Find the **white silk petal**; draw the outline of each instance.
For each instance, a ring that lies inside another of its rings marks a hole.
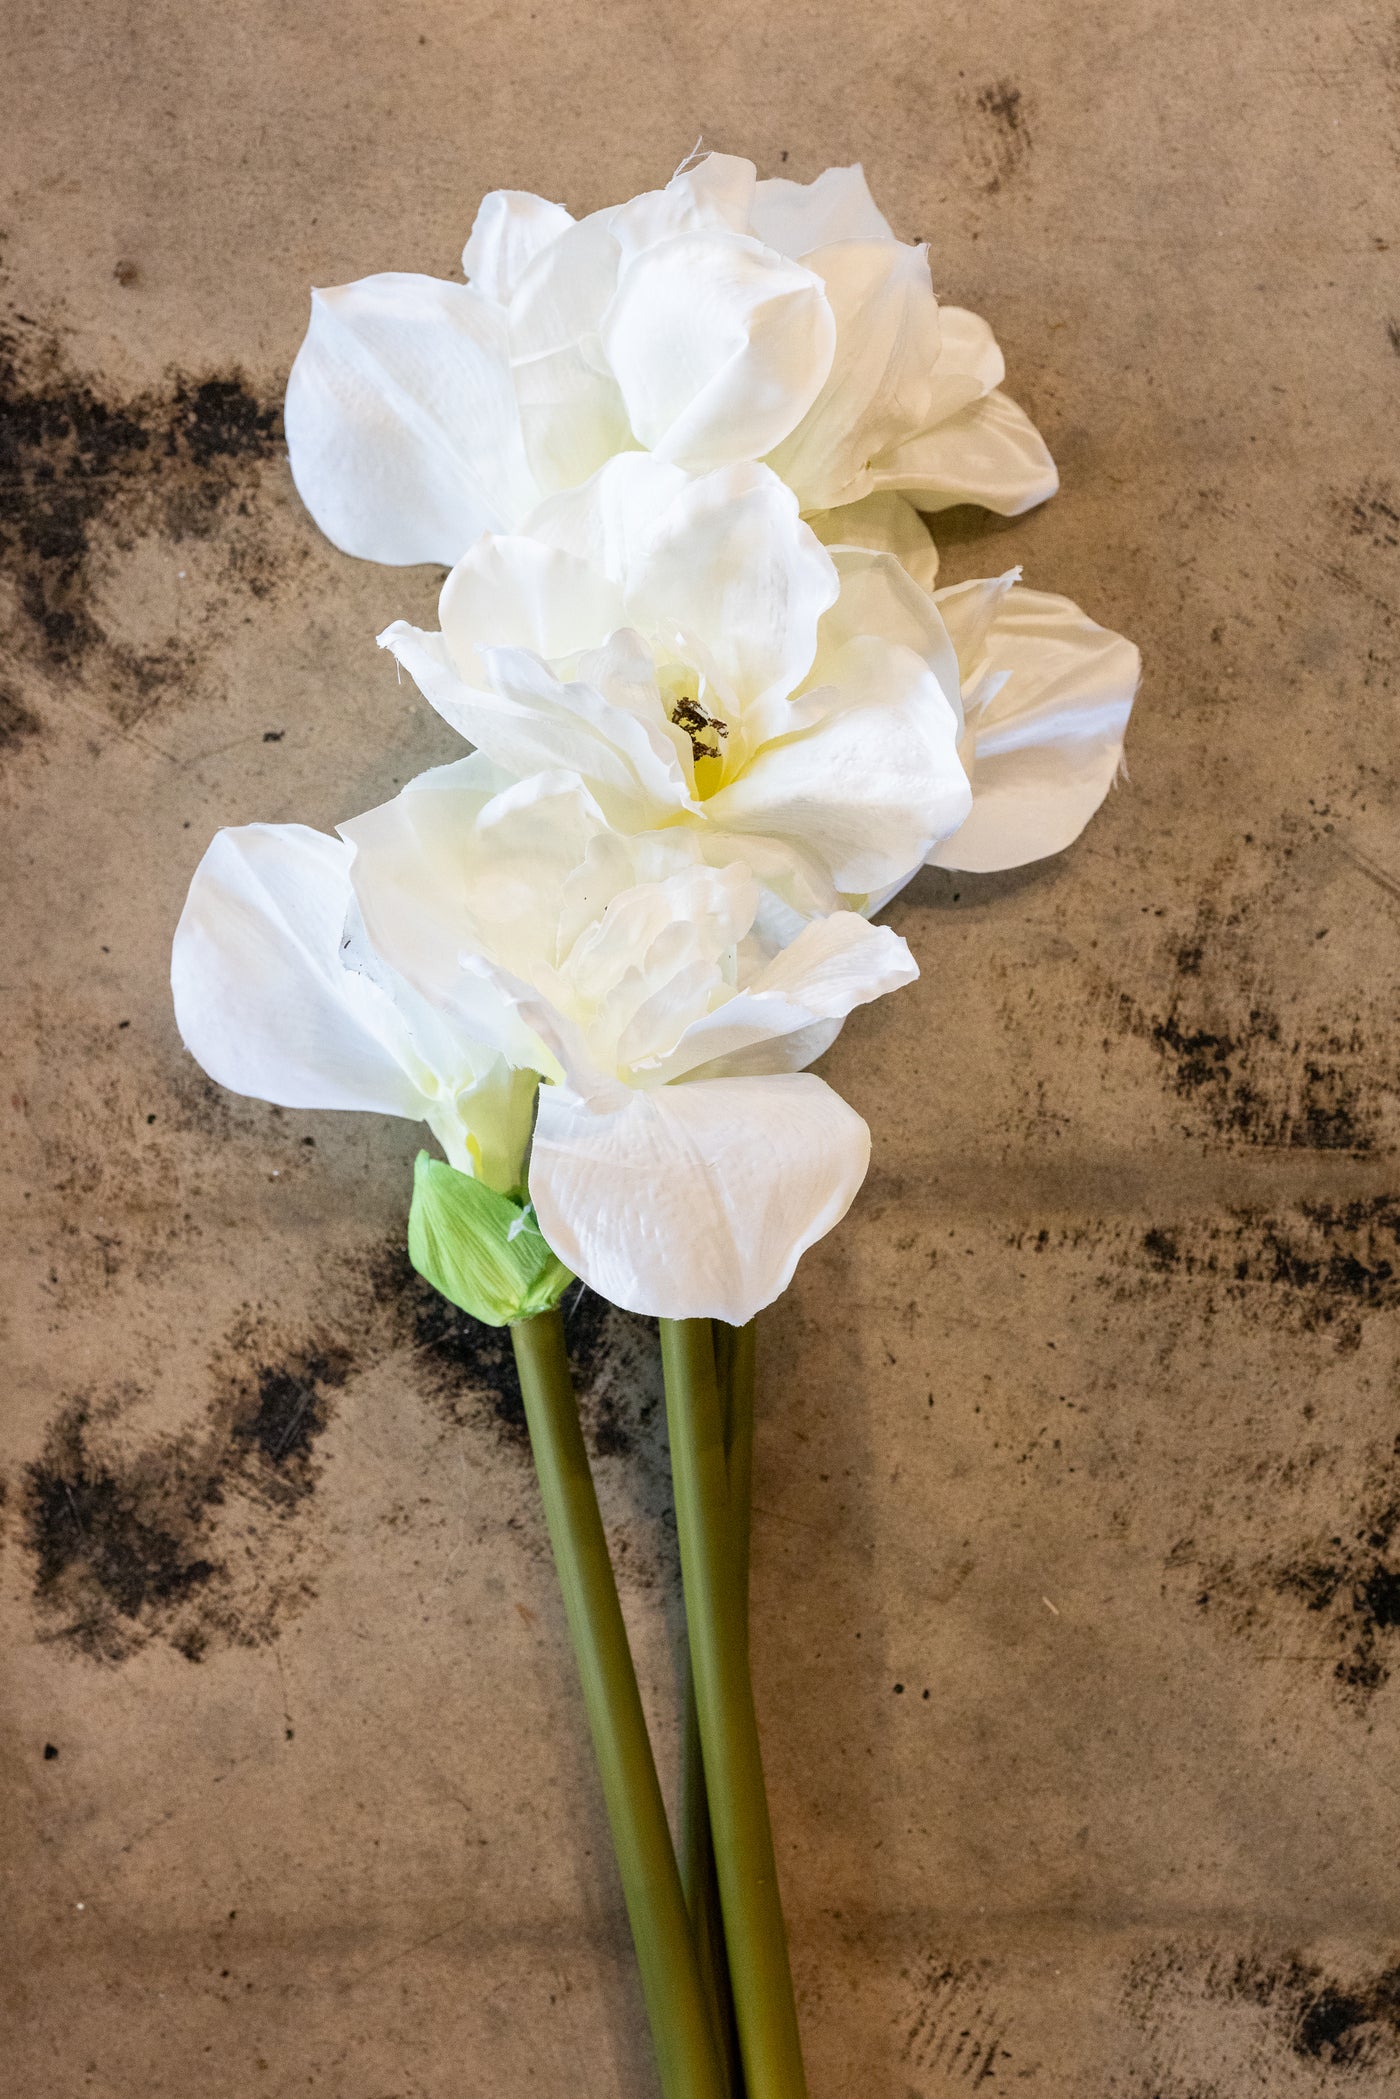
[[[939,552],[927,525],[911,502],[895,491],[883,491],[845,505],[808,513],[805,521],[827,547],[855,547],[891,554],[921,588],[931,592],[938,572]]]
[[[892,230],[875,203],[859,163],[850,166],[829,168],[807,185],[783,178],[765,179],[755,185],[748,230],[781,254],[800,260],[813,250],[843,240],[894,239]]]
[[[384,990],[341,964],[341,945],[352,900],[349,847],[301,825],[254,825],[217,833],[196,871],[174,938],[171,975],[177,1025],[186,1047],[212,1079],[232,1091],[297,1108],[356,1109],[422,1119],[432,1100],[405,1068],[417,1062],[404,1024]]]
[[[821,621],[811,683],[826,682],[834,677],[834,657],[852,641],[870,635],[911,648],[925,660],[960,722],[961,667],[935,597],[915,582],[903,566],[888,554],[872,550],[843,548],[832,555],[840,581],[839,597]]]
[[[820,619],[836,598],[838,583],[833,562],[799,516],[796,497],[765,467],[746,463],[712,473],[682,486],[635,559],[628,585],[631,616],[681,646],[688,661],[702,670],[727,703],[762,705],[767,698],[785,698],[802,680],[812,662]]]
[[[870,463],[891,446],[930,423],[940,345],[939,317],[925,250],[890,240],[842,242],[809,255],[806,265],[821,278],[836,323],[836,345],[830,371],[817,399],[792,434],[770,455],[770,465],[799,493],[804,509],[833,506],[871,493]]]
[[[852,640],[833,662],[838,699],[815,726],[761,750],[739,776],[706,803],[711,820],[725,829],[795,837],[824,861],[838,890],[851,895],[871,894],[899,880],[923,861],[935,843],[961,825],[971,804],[967,778],[957,754],[958,719],[937,680],[915,651],[868,634]]]
[[[532,959],[554,961],[560,892],[567,875],[585,858],[590,839],[605,828],[601,812],[576,778],[549,773],[491,792],[500,775],[477,753],[470,758],[420,776],[391,801],[340,826],[354,852],[349,874],[370,940],[379,954],[430,1003],[452,1016],[464,1031],[522,1065],[536,1063],[537,1047],[511,1007],[504,1007],[488,979],[464,971],[461,960],[469,949],[515,954],[523,970]]]
[[[421,694],[448,724],[469,742],[474,740],[468,724],[472,689],[457,669],[442,633],[417,629],[403,621],[395,621],[376,638],[379,646],[390,651],[402,671],[407,671]]]
[[[725,231],[745,233],[757,174],[752,162],[734,156],[712,153],[676,175],[664,189],[644,193],[618,208],[611,217],[611,228],[627,260],[663,239],[694,231]]]
[[[542,1087],[529,1172],[530,1192],[542,1230],[558,1257],[605,1299],[628,1311],[669,1318],[714,1317],[742,1325],[786,1289],[802,1253],[842,1219],[869,1167],[870,1137],[864,1121],[821,1080],[804,1073],[753,1078],[719,1078],[654,1089],[594,1108],[558,1088]]]
[[[508,525],[537,501],[538,492],[526,460],[509,362],[505,320],[499,309],[472,288],[408,274],[386,274],[313,294],[311,321],[288,380],[285,425],[292,474],[299,493],[320,528],[344,552],[388,564],[455,563],[479,533]]]
[[[1058,473],[1043,439],[1023,411],[1005,394],[995,390],[953,416],[882,455],[873,467],[873,487],[904,490],[925,510],[937,510],[963,503],[975,504],[1003,515],[1016,515],[1054,495],[1059,485]]]
[[[487,650],[492,691],[468,691],[459,707],[463,733],[500,766],[519,777],[560,768],[577,773],[597,798],[610,822],[632,831],[672,818],[691,799],[674,749],[662,733],[610,701],[585,681],[562,681],[534,655],[521,649]]]
[[[957,657],[961,683],[970,690],[985,668],[985,654],[988,638],[1010,590],[1018,583],[1022,572],[1018,565],[996,577],[976,579],[934,592],[933,598]]]
[[[581,561],[628,593],[641,556],[670,506],[686,491],[690,480],[683,470],[645,452],[627,451],[613,458],[581,485],[548,497],[527,519],[522,529],[531,537]]]
[[[933,397],[927,421],[929,427],[949,418],[1000,386],[1005,376],[1005,360],[987,321],[967,310],[940,303],[940,355],[933,374]]]
[[[621,248],[611,230],[612,212],[603,210],[571,226],[537,252],[514,285],[508,312],[510,358],[525,451],[542,492],[570,487],[587,478],[612,455],[635,444],[620,390],[604,361],[597,333],[617,281]]]
[[[1017,587],[1004,594],[986,636],[975,680],[990,696],[979,705],[974,691],[969,695],[967,729],[973,800],[968,820],[930,854],[931,865],[984,873],[1021,865],[1064,849],[1075,839],[1106,796],[1121,761],[1124,735],[1140,673],[1139,653],[1131,643],[1092,622],[1070,600]]]
[[[439,623],[452,662],[468,684],[479,686],[489,682],[483,651],[499,647],[520,647],[551,660],[600,646],[627,621],[622,594],[585,562],[530,538],[500,534],[479,540],[446,580],[439,599]]]
[[[649,247],[624,268],[600,331],[602,347],[622,393],[632,430],[645,447],[694,473],[764,455],[795,427],[817,396],[830,368],[835,338],[834,322],[819,278],[742,234],[696,231]]]
[[[717,1060],[774,1044],[771,1069],[790,1068],[780,1041],[819,1022],[844,1019],[853,1009],[914,981],[920,973],[904,940],[886,927],[876,927],[854,912],[841,911],[807,925],[743,990],[691,1024],[673,1051],[657,1064],[658,1077],[671,1082]],[[757,1054],[747,1060],[750,1072],[763,1070],[762,1058]]]
[[[484,195],[462,255],[463,272],[479,292],[501,305],[507,304],[522,274],[534,257],[575,223],[570,213],[559,205],[527,192],[501,190]]]

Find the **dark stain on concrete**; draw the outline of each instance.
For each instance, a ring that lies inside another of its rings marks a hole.
[[[455,1427],[488,1424],[505,1447],[529,1455],[528,1432],[509,1330],[486,1326],[449,1303],[414,1271],[401,1244],[393,1244],[373,1266],[373,1290],[378,1301],[388,1306],[394,1326],[410,1347],[420,1390]],[[648,1355],[656,1356],[655,1323],[623,1313],[580,1284],[571,1287],[562,1304],[571,1367],[588,1442],[595,1457],[629,1456],[650,1424],[657,1408],[649,1379],[639,1374]]]
[[[171,692],[189,690],[204,659],[199,639],[185,630],[136,642],[106,632],[98,610],[99,563],[152,532],[172,542],[217,541],[228,590],[266,596],[274,573],[252,516],[260,468],[283,451],[279,408],[260,401],[240,373],[195,376],[173,372],[165,386],[122,401],[67,368],[60,334],[30,324],[0,332],[0,550],[15,577],[22,624],[19,646],[44,673],[85,678],[123,726],[131,727]]]
[[[1399,1438],[1384,1459],[1372,1466],[1355,1509],[1331,1531],[1254,1556],[1204,1554],[1190,1538],[1179,1541],[1167,1558],[1168,1574],[1190,1574],[1198,1612],[1231,1633],[1273,1643],[1284,1611],[1292,1620],[1294,1641],[1312,1621],[1320,1666],[1327,1669],[1340,1702],[1361,1711],[1389,1679],[1400,1653],[1400,1446]]]
[[[985,2085],[994,2088],[999,2075],[1004,2078],[1012,2056],[1003,2044],[1009,2027],[992,1990],[988,1963],[969,1960],[952,1962],[934,1958],[913,1978],[915,2007],[905,2026],[900,2053],[901,2061],[920,2074],[937,2074],[940,2086],[959,2081],[977,2089]]]
[[[26,705],[14,688],[8,685],[0,685],[0,753],[11,752],[29,740],[42,734],[43,725],[38,715]]]
[[[63,1404],[27,1474],[24,1517],[36,1601],[47,1636],[96,1661],[118,1663],[158,1639],[191,1660],[200,1660],[212,1645],[266,1645],[311,1592],[292,1569],[299,1541],[277,1528],[313,1491],[321,1471],[315,1449],[349,1365],[333,1348],[311,1348],[225,1375],[199,1424],[176,1434],[135,1439],[125,1423],[140,1393],[120,1393],[99,1401],[80,1393]]]
[[[1103,1280],[1119,1295],[1135,1295],[1139,1284],[1161,1279],[1166,1289],[1186,1278],[1202,1287],[1202,1304],[1212,1313],[1223,1303],[1236,1303],[1275,1323],[1309,1333],[1328,1332],[1344,1353],[1358,1346],[1366,1316],[1400,1308],[1400,1197],[1379,1196],[1339,1203],[1312,1201],[1280,1214],[1247,1209],[1147,1229],[1124,1246],[1117,1261],[1118,1279],[1107,1269]],[[1137,1282],[1121,1280],[1124,1268]]]
[[[1364,1010],[1338,1012],[1335,983],[1325,975],[1327,924],[1316,922],[1317,904],[1308,891],[1324,864],[1338,865],[1323,811],[1322,834],[1294,866],[1294,847],[1284,843],[1277,864],[1229,903],[1215,901],[1236,869],[1216,870],[1211,896],[1200,903],[1191,933],[1173,938],[1161,974],[1163,997],[1156,1003],[1119,989],[1109,998],[1113,1024],[1120,1033],[1149,1041],[1161,1062],[1168,1088],[1189,1115],[1184,1128],[1232,1144],[1361,1154],[1375,1150],[1377,1117],[1400,1089],[1388,1028],[1372,1027],[1369,992]],[[1288,961],[1292,1010],[1283,1008],[1270,986],[1265,943],[1287,924],[1297,951]]]
[[[970,159],[980,174],[981,186],[989,195],[995,193],[1022,168],[1032,146],[1023,91],[1007,77],[985,84],[963,101],[964,129]]]
[[[1400,545],[1400,499],[1389,482],[1368,478],[1356,494],[1338,498],[1335,509],[1352,537],[1363,539],[1380,551],[1390,551]]]
[[[1391,1962],[1347,1980],[1294,1950],[1230,1952],[1208,1942],[1183,1942],[1152,1949],[1131,1963],[1124,1995],[1135,2024],[1157,2039],[1167,2030],[1174,2008],[1184,2004],[1221,2008],[1233,2015],[1253,2013],[1261,2018],[1266,2034],[1287,2057],[1318,2070],[1349,2073],[1392,2068],[1400,2054],[1400,1962]]]

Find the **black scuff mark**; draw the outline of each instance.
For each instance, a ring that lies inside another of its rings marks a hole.
[[[25,1477],[24,1531],[33,1566],[33,1592],[46,1637],[99,1662],[121,1662],[156,1640],[197,1661],[213,1646],[257,1646],[269,1643],[312,1592],[295,1570],[301,1539],[281,1526],[314,1490],[322,1470],[316,1448],[349,1365],[335,1349],[317,1347],[230,1374],[214,1395],[200,1424],[177,1434],[138,1439],[128,1434],[125,1420],[142,1395],[128,1390],[100,1400],[78,1393],[62,1405]]]
[[[1354,1511],[1335,1530],[1255,1555],[1202,1553],[1193,1539],[1180,1540],[1166,1557],[1167,1576],[1188,1577],[1199,1614],[1236,1637],[1245,1636],[1266,1647],[1275,1640],[1281,1611],[1292,1613],[1294,1639],[1309,1623],[1315,1628],[1315,1652],[1340,1704],[1361,1713],[1389,1681],[1400,1653],[1400,1443],[1399,1437],[1384,1460],[1372,1466]]]
[[[86,683],[122,728],[131,728],[164,700],[197,690],[217,625],[218,604],[204,604],[205,619],[134,639],[107,631],[99,605],[103,563],[146,536],[159,535],[176,548],[196,542],[212,542],[221,597],[267,596],[292,564],[272,560],[257,507],[264,466],[285,455],[279,407],[261,400],[241,372],[203,376],[172,372],[164,385],[119,400],[67,366],[60,331],[32,325],[0,331],[0,551],[14,579],[20,617],[11,646],[17,663],[52,678]],[[20,703],[27,737],[34,712]]]

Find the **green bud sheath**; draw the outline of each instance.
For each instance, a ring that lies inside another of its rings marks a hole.
[[[475,1318],[498,1328],[551,1309],[574,1278],[549,1248],[529,1207],[421,1151],[415,1162],[414,1191],[408,1226],[408,1252],[414,1268],[444,1297]]]

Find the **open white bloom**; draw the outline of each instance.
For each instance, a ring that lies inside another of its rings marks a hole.
[[[757,180],[750,161],[712,153],[659,189],[575,221],[564,208],[523,192],[497,191],[484,198],[462,257],[467,285],[398,272],[314,293],[311,323],[288,384],[285,426],[297,489],[323,530],[344,551],[387,563],[457,562],[483,531],[511,532],[543,497],[583,482],[615,453],[642,449],[695,473],[766,458],[816,518],[820,536],[892,550],[927,585],[937,557],[919,513],[969,501],[1010,515],[1045,499],[1058,486],[1053,462],[1032,423],[1000,389],[1004,360],[985,322],[935,301],[925,249],[896,240],[857,167],[831,168],[810,184]]]
[[[450,574],[441,593],[438,634],[396,623],[381,637],[445,719],[501,767],[518,778],[554,765],[578,774],[616,829],[630,834],[673,827],[692,836],[702,856],[721,861],[743,857],[772,894],[805,919],[903,882],[968,815],[972,796],[957,746],[963,728],[957,656],[934,602],[890,556],[852,548],[828,553],[799,519],[795,495],[766,467],[746,463],[694,477],[650,454],[617,455],[583,486],[544,502],[517,535],[483,536]]]
[[[541,1077],[527,1183],[543,1233],[558,1257],[614,1303],[641,1312],[745,1321],[784,1289],[802,1252],[842,1217],[867,1170],[867,1126],[825,1083],[803,1070],[853,1008],[918,974],[902,939],[850,912],[812,922],[777,952],[756,932],[758,886],[742,861],[710,866],[684,829],[620,839],[579,780],[558,772],[509,783],[481,753],[414,780],[394,801],[342,827],[343,842],[291,825],[221,832],[197,871],[175,940],[172,976],[180,1033],[209,1075],[234,1089],[291,1105],[364,1108],[428,1120],[462,1170],[490,1171],[498,1188],[519,1185],[536,1075]]]

